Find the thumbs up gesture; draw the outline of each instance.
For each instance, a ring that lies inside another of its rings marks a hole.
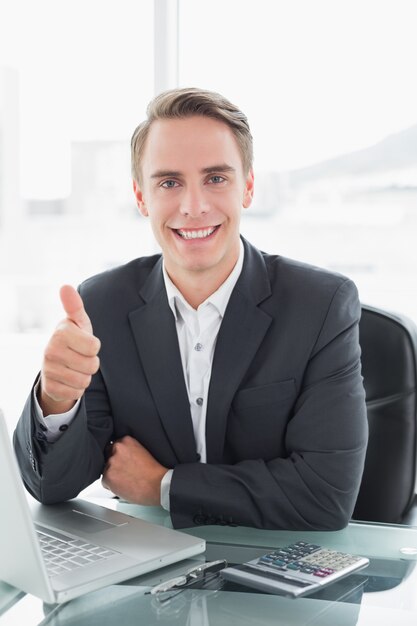
[[[94,336],[91,322],[85,310],[81,296],[72,286],[64,285],[60,291],[61,301],[67,317],[60,322],[50,339],[45,349],[41,373],[41,382],[38,392],[38,398],[45,416],[52,413],[57,414],[67,412],[82,395],[91,382],[92,375],[96,373],[99,367],[98,353],[100,349],[100,340]]]

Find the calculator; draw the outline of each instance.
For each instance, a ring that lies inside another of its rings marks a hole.
[[[275,549],[255,559],[242,564],[225,568],[220,573],[223,579],[270,593],[296,597],[308,594],[318,590],[331,583],[369,565],[369,559],[364,557],[329,549],[319,545],[302,541]]]

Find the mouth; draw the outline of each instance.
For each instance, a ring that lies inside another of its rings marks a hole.
[[[185,240],[201,240],[206,239],[210,237],[219,229],[220,225],[210,226],[205,228],[195,229],[173,229],[176,234],[180,237]]]

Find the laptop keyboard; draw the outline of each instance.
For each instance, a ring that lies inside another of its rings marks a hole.
[[[83,540],[74,538],[60,534],[47,534],[36,528],[42,554],[46,567],[49,576],[53,576],[68,572],[111,557],[119,553],[94,544],[91,544]]]

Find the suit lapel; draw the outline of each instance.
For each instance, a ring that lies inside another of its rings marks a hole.
[[[241,274],[227,306],[217,340],[212,369],[209,393],[206,426],[207,462],[212,463],[221,463],[222,459],[227,420],[233,398],[240,383],[255,355],[271,323],[271,317],[256,306],[271,294],[270,282],[262,255],[244,240],[245,258]]]
[[[130,323],[150,391],[167,435],[180,463],[196,461],[197,455],[189,404],[185,383],[174,318],[168,303],[162,275],[162,262],[158,261],[140,293],[145,304],[129,314]]]
[[[207,461],[211,463],[221,463],[222,459],[227,418],[234,395],[245,373],[249,367],[271,323],[271,317],[259,308],[258,304],[271,294],[270,282],[262,255],[244,240],[245,258],[242,272],[229,300],[216,343],[209,392],[206,427]],[[144,305],[129,314],[130,323],[147,381],[165,431],[180,463],[195,462],[197,455],[188,396],[185,384],[174,317],[168,303],[162,273],[162,259],[155,266],[140,293]]]

